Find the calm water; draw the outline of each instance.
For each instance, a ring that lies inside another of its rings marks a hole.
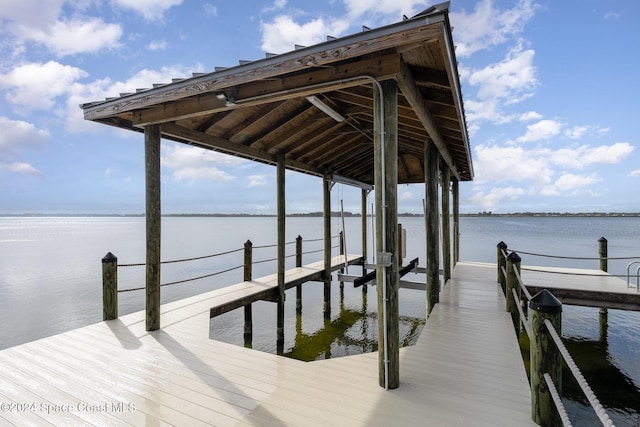
[[[5,348],[102,320],[101,259],[107,252],[115,253],[120,263],[144,262],[144,218],[0,218],[0,348]],[[483,218],[461,218],[461,260],[495,262],[496,244],[503,239],[510,248],[521,251],[587,257],[597,257],[597,241],[602,235],[609,240],[609,257],[640,256],[640,218]],[[563,315],[563,335],[578,364],[617,425],[640,426],[640,313],[610,310],[607,337],[601,336],[597,309],[566,306]],[[365,294],[346,283],[342,293],[337,284],[332,288],[332,318],[324,320],[321,307],[323,285],[310,283],[303,288],[303,318],[295,316],[295,291],[290,290],[286,307],[285,354],[306,360],[338,356],[376,350],[377,326],[375,287]],[[255,246],[272,245],[276,240],[276,218],[163,218],[163,260],[193,257],[241,248],[248,238]],[[163,265],[162,283],[209,274],[242,265],[242,251],[201,261]],[[424,292],[400,290],[401,333],[406,345],[418,335],[424,322]],[[162,301],[166,302],[238,282],[242,275],[242,269],[206,279],[162,288]],[[254,348],[275,353],[275,306],[267,302],[254,304]],[[242,314],[239,310],[211,320],[211,337],[242,345]],[[565,402],[576,425],[598,423],[569,377],[564,377]],[[287,241],[292,242],[298,234],[305,239],[318,239],[322,234],[321,218],[288,218],[287,223]],[[400,218],[408,232],[407,259],[418,257],[423,260],[424,223],[422,218]],[[522,265],[540,265],[597,268],[597,261],[568,261],[522,255]],[[144,286],[144,268],[119,268],[120,289]],[[346,218],[347,250],[351,253],[360,253],[360,218]],[[144,293],[139,291],[120,294],[120,314],[144,309]],[[275,272],[274,261],[254,265],[254,277]],[[254,250],[254,262],[276,257],[274,247]],[[609,272],[623,275],[628,261],[609,261]],[[321,250],[322,242],[306,242],[303,251]],[[304,255],[303,263],[321,260],[321,252]],[[333,235],[341,229],[337,217],[332,223]],[[405,279],[422,280],[420,276],[409,274]],[[359,274],[360,268],[350,267],[350,274]],[[287,245],[287,254],[294,253],[294,245]],[[287,260],[287,269],[295,264],[292,257]]]

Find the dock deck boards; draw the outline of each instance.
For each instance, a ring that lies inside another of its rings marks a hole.
[[[530,419],[530,394],[526,376],[509,315],[504,310],[504,298],[495,280],[495,266],[458,263],[416,345],[401,349],[401,383],[399,389],[387,391],[378,386],[378,354],[374,353],[306,363],[228,344],[209,339],[209,310],[214,299],[209,293],[162,305],[162,330],[151,332],[144,331],[144,313],[135,313],[1,351],[0,356],[0,402],[35,403],[34,411],[0,411],[0,419],[16,425],[71,424],[118,425],[164,424],[169,425],[270,425],[275,426],[308,425],[388,426],[393,425],[447,425],[500,426],[535,425]],[[44,404],[57,405],[51,413],[44,413]],[[91,411],[81,409],[83,403],[98,405]],[[135,411],[129,411],[128,403],[135,405]]]

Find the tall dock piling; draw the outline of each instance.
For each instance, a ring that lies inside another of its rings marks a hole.
[[[117,257],[110,252],[108,252],[102,260],[103,292],[103,320],[112,320],[118,318],[118,288],[117,265]]]

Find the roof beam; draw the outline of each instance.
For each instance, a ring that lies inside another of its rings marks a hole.
[[[145,126],[151,124],[156,124],[209,114],[242,106],[256,105],[298,97],[306,96],[367,83],[367,80],[357,80],[359,76],[367,75],[383,80],[395,78],[400,71],[400,54],[391,54],[386,56],[359,61],[351,64],[318,69],[300,74],[273,80],[255,82],[241,87],[233,88],[234,105],[230,106],[225,99],[220,97],[221,92],[202,94],[176,101],[164,102],[145,109],[140,109],[133,112],[132,122],[134,126]]]
[[[179,126],[174,123],[164,123],[161,128],[162,135],[175,139],[193,142],[200,146],[220,151],[227,154],[231,154],[246,158],[262,161],[274,165],[277,163],[277,156],[269,153],[239,144],[233,143],[226,139],[212,136],[207,134]],[[285,164],[289,169],[293,169],[319,176],[323,175],[322,171],[316,169],[309,165],[290,159],[285,159]]]
[[[405,97],[416,113],[423,124],[429,135],[438,149],[442,158],[449,168],[454,176],[459,180],[461,180],[459,173],[455,164],[453,158],[441,136],[427,107],[419,89],[407,65],[402,60],[401,68],[401,72],[397,80],[400,88]]]

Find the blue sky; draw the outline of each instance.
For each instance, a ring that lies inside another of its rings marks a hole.
[[[78,105],[182,77],[264,57],[265,52],[280,53],[325,40],[326,35],[339,37],[361,31],[362,26],[379,27],[422,11],[435,2],[412,0],[272,0],[268,1],[104,0],[0,0],[0,214],[45,213],[140,213],[144,211],[144,151],[142,135],[84,121]],[[453,0],[450,9],[475,170],[475,181],[461,184],[461,212],[541,212],[640,211],[640,155],[635,121],[640,119],[637,48],[640,41],[640,3],[633,1],[551,1]],[[275,168],[165,141],[162,148],[163,213],[275,213]],[[296,173],[287,174],[287,212],[321,211],[321,180]],[[399,187],[399,211],[422,212],[423,185]],[[331,206],[338,211],[341,197],[347,210],[360,211],[359,190],[335,186]]]

